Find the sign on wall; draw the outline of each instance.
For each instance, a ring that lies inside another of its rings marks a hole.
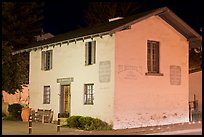
[[[110,82],[111,70],[111,62],[109,61],[100,61],[99,66],[99,82],[103,83],[106,82]]]
[[[170,84],[173,85],[181,85],[181,67],[179,66],[174,65],[170,65]]]
[[[57,83],[69,83],[74,81],[74,78],[72,77],[70,78],[61,78],[57,79]]]
[[[117,71],[119,76],[124,79],[129,80],[137,80],[142,74],[142,66],[138,66],[125,64],[122,64],[118,65],[118,71]]]

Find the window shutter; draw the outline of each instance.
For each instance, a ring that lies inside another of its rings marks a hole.
[[[87,88],[85,83],[84,88],[84,104],[86,104],[87,100],[86,102],[87,98],[87,91],[86,87]]]
[[[85,45],[85,65],[89,64],[88,63],[88,42],[86,42]]]
[[[50,58],[50,52],[48,51],[46,51],[45,60],[46,61],[45,64],[45,70],[49,70],[50,64],[49,65],[50,61],[49,62]]]
[[[53,56],[53,50],[50,50],[50,69],[52,69]]]
[[[41,70],[45,70],[45,51],[42,51],[41,58]]]
[[[151,72],[151,45],[148,41],[147,46],[147,62],[148,72]]]
[[[91,55],[92,53],[91,58],[91,64],[94,64],[95,62],[96,56],[95,58],[96,54],[96,41],[94,41],[93,40],[92,45],[91,49],[92,47],[91,52],[92,52]]]
[[[159,57],[160,59],[159,54],[159,42],[157,42],[156,45],[156,69],[158,74],[160,70],[159,69]]]
[[[50,104],[51,93],[50,89],[51,90],[49,86],[48,90],[49,88],[48,95],[48,104]]]

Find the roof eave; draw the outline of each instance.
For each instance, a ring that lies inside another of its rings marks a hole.
[[[86,39],[91,39],[89,38],[93,39],[95,37],[101,37],[101,38],[105,35],[111,35],[115,32],[111,31],[106,31],[108,32],[97,33],[89,35],[87,35],[75,38],[63,40],[64,41],[57,41],[53,43],[53,42],[45,44],[42,44],[42,45],[30,48],[23,49],[12,52],[12,56],[13,55],[25,52],[29,52],[33,50],[36,51],[37,49],[41,49],[42,50],[43,48],[47,48],[53,46],[53,47],[57,45],[62,45],[64,43],[68,43],[68,44],[72,42],[76,42],[75,43],[80,40],[84,41]]]
[[[191,44],[190,43],[190,48],[195,47],[202,47],[202,37],[194,30],[181,19],[167,7],[162,7],[164,8],[160,8],[144,16],[138,18],[125,24],[108,31],[82,36],[70,39],[66,39],[59,41],[48,43],[50,42],[35,47],[19,50],[12,53],[13,55],[16,54],[29,51],[34,50],[41,48],[48,47],[51,45],[61,43],[68,41],[68,43],[73,41],[82,40],[86,39],[90,37],[92,38],[96,36],[100,36],[110,34],[112,34],[123,29],[126,27],[131,26],[131,25],[141,21],[149,17],[158,15],[160,17],[163,19],[178,31],[183,35],[184,35]]]
[[[185,37],[186,37],[186,38],[190,43],[194,43],[195,44],[190,44],[190,48],[198,48],[202,47],[202,36],[199,34],[186,23],[180,18],[172,11],[171,10],[167,10],[167,11],[160,14],[158,15],[173,27]]]
[[[113,30],[111,31],[116,32],[122,30],[124,27],[131,26],[131,25],[141,21],[149,17],[157,15],[163,19],[178,31],[190,42],[194,44],[190,44],[190,48],[198,48],[202,47],[202,36],[199,34],[180,18],[172,11],[168,8],[166,7],[162,7],[164,8],[161,8],[140,18],[139,18],[121,26],[116,28]],[[191,34],[191,37],[190,35],[188,36],[183,33],[185,32]],[[179,25],[183,26],[182,27],[182,29],[178,30]],[[173,22],[174,22],[173,24],[167,21],[170,19],[172,23]],[[167,18],[168,16],[168,20]]]
[[[148,14],[139,18],[132,21],[123,25],[116,28],[111,31],[116,32],[121,30],[125,27],[127,26],[131,26],[131,25],[146,19],[149,17],[160,14],[167,11],[168,10],[170,10],[166,7],[162,7],[164,8],[160,8],[156,10],[155,11]]]

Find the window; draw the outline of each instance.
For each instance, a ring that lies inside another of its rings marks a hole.
[[[148,73],[159,73],[160,69],[159,71],[159,42],[155,41],[152,41],[148,40],[147,45],[147,63]]]
[[[90,42],[86,42],[85,47],[85,65],[90,65],[95,64],[96,58],[95,60],[96,56],[95,58],[96,54],[96,41],[92,41]]]
[[[44,86],[43,100],[43,104],[50,104],[50,86]]]
[[[93,99],[94,84],[85,84],[84,87],[84,104],[86,105],[91,104],[89,105],[93,105],[93,101],[94,97]]]
[[[52,50],[47,50],[49,51],[42,51],[42,60],[41,69],[44,70],[48,70],[52,69]]]

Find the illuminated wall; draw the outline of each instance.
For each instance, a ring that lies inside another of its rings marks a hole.
[[[188,43],[186,39],[171,26],[157,16],[153,16],[131,26],[131,29],[118,32],[115,35],[116,39],[115,54],[115,90],[114,97],[115,95],[114,108],[114,129],[124,128],[141,127],[186,122],[188,121],[188,94],[189,86],[188,81],[189,77],[188,70]],[[144,74],[147,72],[147,40],[154,40],[160,42],[160,71],[164,76],[149,76]]]
[[[85,41],[91,41],[91,39],[87,39],[83,42],[82,40],[75,43],[63,44],[60,48],[60,46],[51,47],[47,49],[45,47],[43,50],[53,49],[53,69],[49,71],[41,71],[41,50],[31,51],[30,56],[30,107],[36,110],[39,108],[50,109],[54,109],[54,119],[56,119],[59,112],[59,105],[60,83],[57,83],[57,79],[64,78],[73,78],[73,82],[71,82],[71,115],[79,115],[96,117],[104,120],[110,123],[113,121],[113,111],[114,77],[114,64],[115,66],[114,57],[114,52],[115,46],[114,36],[106,35],[101,38],[99,37],[94,38],[93,40],[96,40],[96,64],[88,66],[85,66]],[[94,83],[94,105],[84,105],[84,96],[84,84],[88,83]],[[43,86],[47,86],[45,85],[50,85],[51,91],[51,97],[50,104],[43,104]],[[105,75],[109,77],[104,79]]]
[[[54,109],[54,119],[56,119],[59,111],[59,105],[60,83],[57,82],[57,79],[64,78],[73,78],[71,85],[71,115],[79,115],[96,117],[113,124],[114,129],[170,124],[175,123],[186,122],[189,120],[188,111],[189,85],[188,62],[188,42],[184,37],[168,24],[160,18],[154,16],[132,25],[130,29],[117,32],[111,36],[109,35],[94,38],[96,41],[96,64],[85,67],[85,42],[92,39],[86,39],[84,43],[82,40],[75,43],[65,44],[60,46],[50,47],[47,49],[53,49],[53,69],[49,71],[41,71],[41,50],[33,51],[30,52],[30,107],[36,110],[39,108],[50,109]],[[163,76],[154,76],[144,75],[147,71],[147,40],[154,40],[160,42],[160,71]],[[88,83],[94,83],[94,105],[83,105],[84,84]],[[51,89],[51,104],[43,104],[43,86],[50,85]],[[43,50],[47,50],[45,47]]]

